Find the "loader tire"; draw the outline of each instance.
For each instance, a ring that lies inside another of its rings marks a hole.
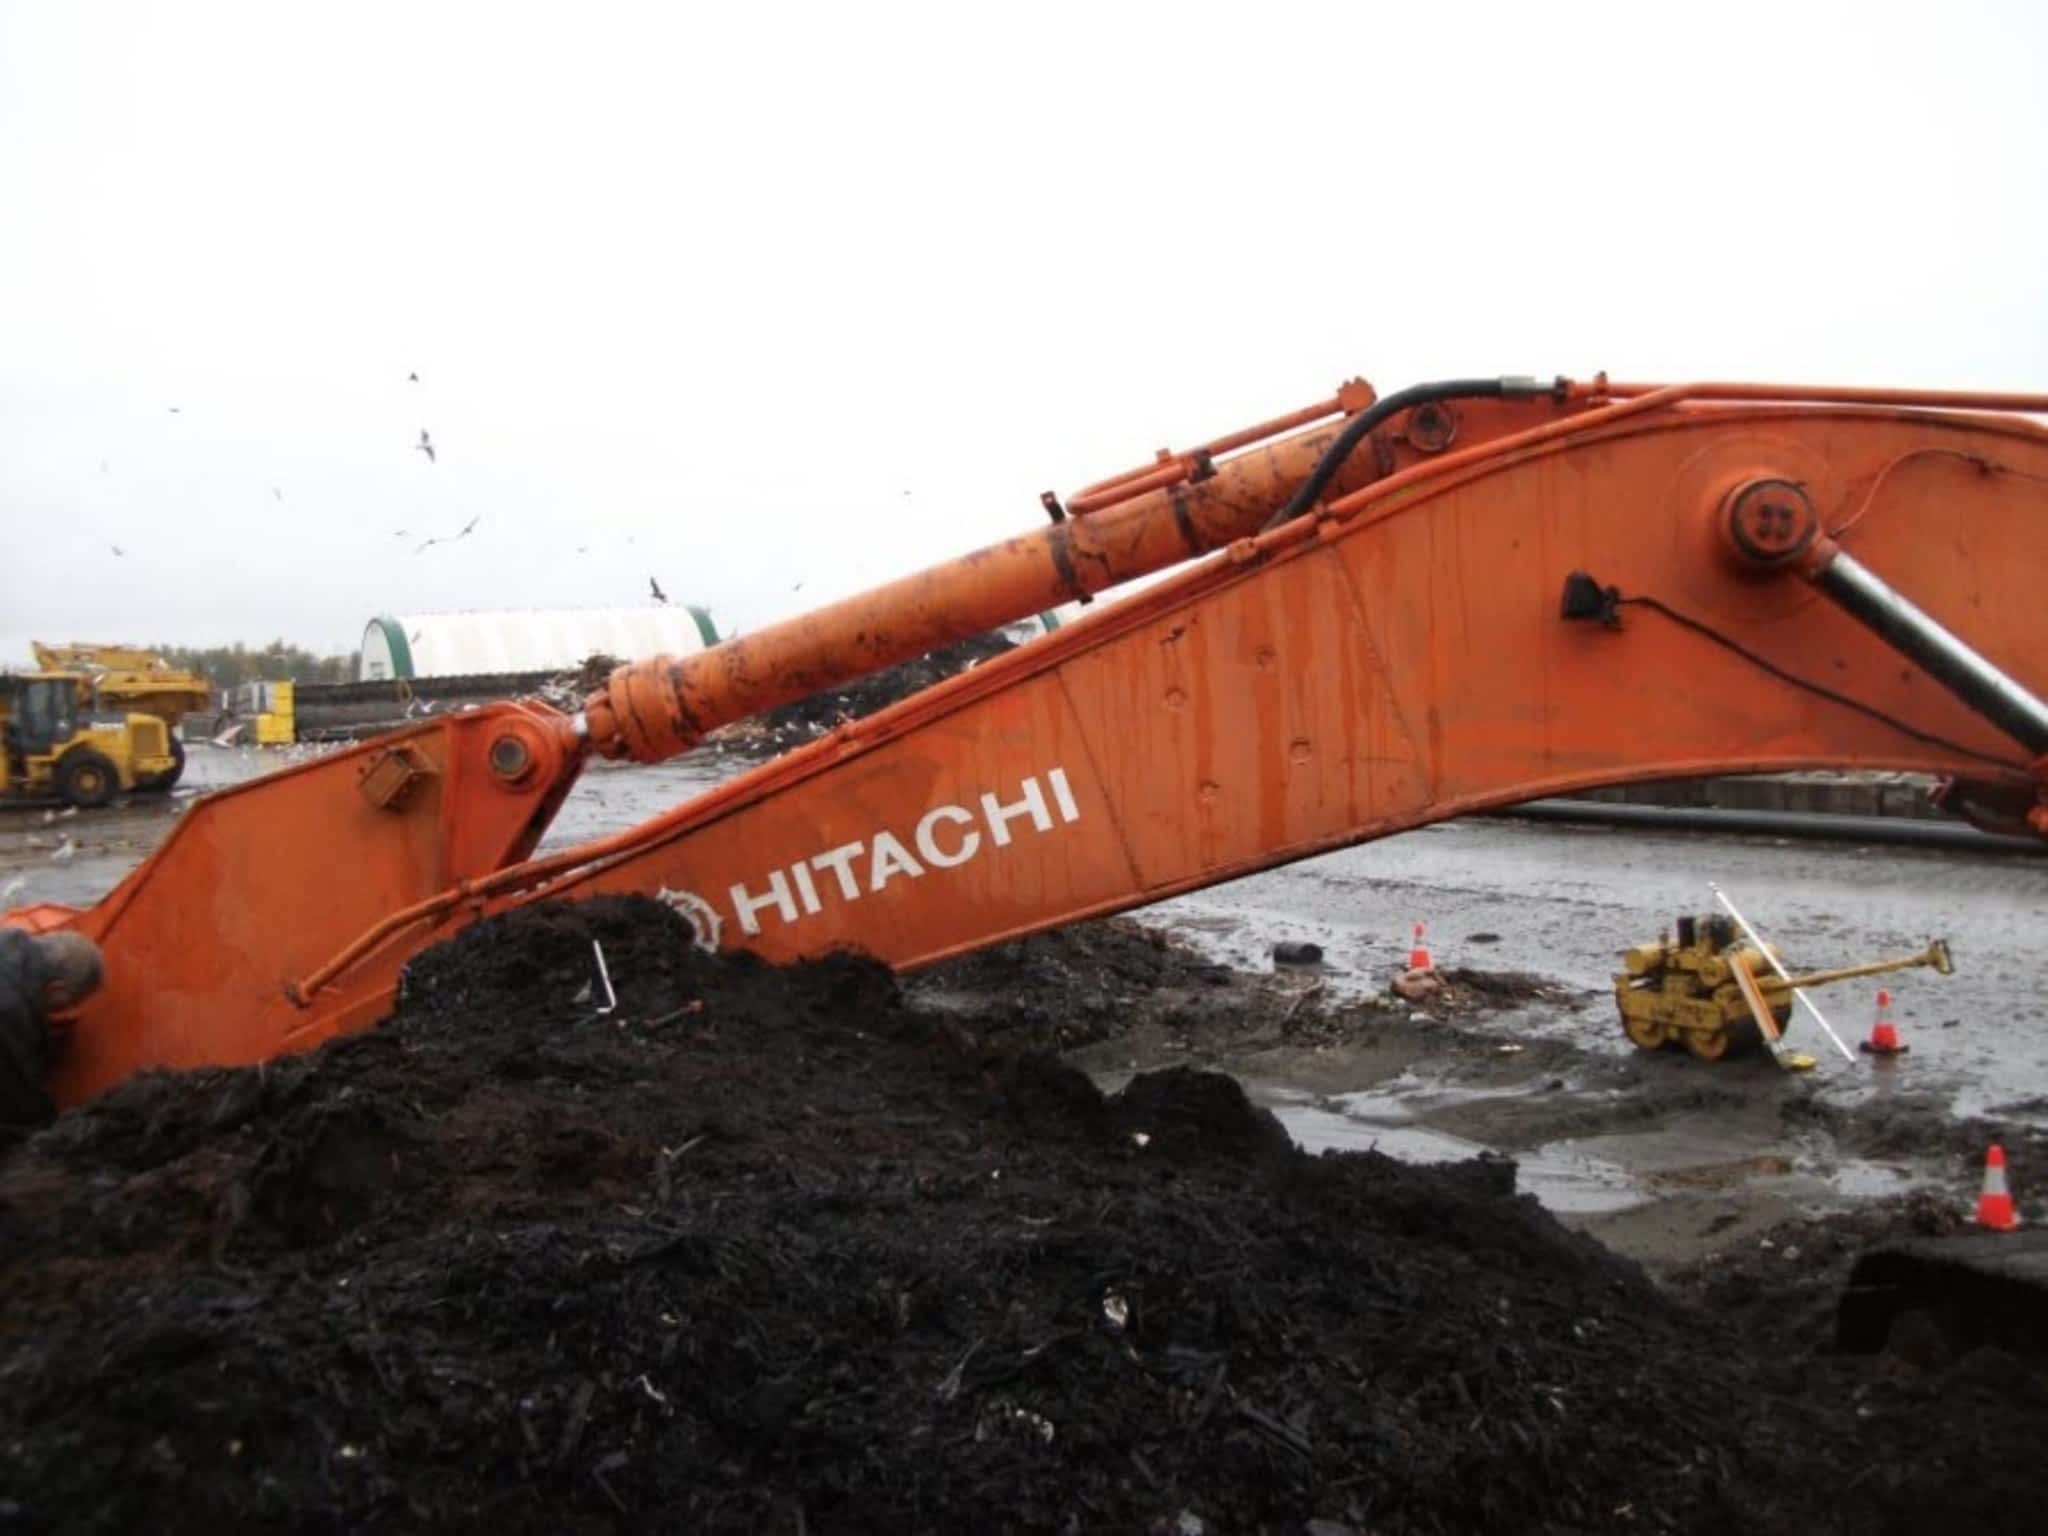
[[[84,809],[103,807],[114,798],[120,787],[119,775],[112,761],[97,751],[81,747],[66,754],[57,765],[55,775],[56,786],[61,797],[72,806]]]
[[[0,1131],[34,1129],[49,1123],[54,1116],[53,1104],[44,1084],[44,1043],[40,1033],[44,1026],[32,1018],[10,1020],[8,1014],[0,1011]]]
[[[1694,1057],[1711,1062],[1717,1062],[1729,1056],[1738,1044],[1728,1027],[1715,1029],[1686,1029],[1681,1032],[1684,1046]]]
[[[169,738],[170,753],[173,759],[173,767],[167,771],[138,780],[136,787],[139,792],[156,793],[167,792],[179,782],[186,767],[186,750],[181,739],[174,735]]]
[[[1638,1017],[1623,1013],[1622,1026],[1627,1037],[1638,1049],[1647,1051],[1660,1050],[1671,1043],[1673,1036],[1672,1028],[1662,1020]]]

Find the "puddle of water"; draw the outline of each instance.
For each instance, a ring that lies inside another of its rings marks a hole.
[[[1424,1086],[1423,1080],[1410,1068],[1401,1072],[1378,1087],[1334,1096],[1327,1101],[1336,1106],[1339,1114],[1348,1119],[1379,1125],[1396,1125],[1416,1118],[1412,1103]],[[1275,1104],[1301,1102],[1285,1090],[1266,1084],[1255,1091],[1270,1095]]]
[[[1335,1096],[1327,1100],[1346,1116],[1365,1121],[1390,1124],[1413,1120],[1419,1114],[1471,1104],[1532,1097],[1547,1091],[1541,1079],[1494,1085],[1453,1084],[1440,1075],[1424,1075],[1410,1068],[1372,1088]],[[1269,1091],[1284,1093],[1274,1085],[1268,1085]]]
[[[1466,1161],[1490,1150],[1481,1143],[1417,1126],[1406,1109],[1383,1093],[1348,1094],[1337,1109],[1324,1108],[1284,1089],[1247,1085],[1254,1099],[1272,1111],[1298,1144],[1310,1152],[1374,1150],[1407,1163]],[[1518,1188],[1555,1213],[1599,1214],[1629,1209],[1651,1198],[1626,1171],[1615,1164],[1539,1149],[1516,1157]]]
[[[1355,1002],[1379,994],[1399,968],[1362,944],[1354,931],[1299,914],[1218,905],[1199,896],[1177,898],[1143,909],[1140,919],[1173,933],[1212,962],[1259,974],[1276,969],[1271,954],[1273,944],[1281,939],[1313,942],[1323,949],[1324,961],[1301,972],[1322,983],[1332,1002]]]
[[[1341,1113],[1302,1104],[1268,1106],[1299,1144],[1307,1151],[1377,1151],[1403,1162],[1424,1163],[1467,1161],[1488,1149],[1459,1137],[1411,1125],[1363,1121]]]
[[[1901,1169],[1883,1164],[1856,1161],[1839,1165],[1824,1175],[1828,1184],[1839,1193],[1860,1199],[1882,1198],[1906,1192],[1924,1181],[1917,1180]]]

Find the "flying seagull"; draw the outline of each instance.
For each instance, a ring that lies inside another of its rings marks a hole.
[[[650,576],[649,581],[650,591],[653,599],[659,603],[666,604],[668,599],[655,578]]]
[[[415,383],[420,382],[419,375],[415,372],[411,372],[408,377],[408,382]]]
[[[424,453],[430,463],[436,462],[436,451],[431,442],[427,429],[421,429],[419,443],[415,445],[416,450]]]
[[[124,550],[117,544],[110,544],[110,548],[112,552],[116,557],[120,557],[124,556]]]
[[[273,486],[271,488],[274,500],[281,502],[283,499],[280,487]]]
[[[480,515],[471,518],[456,535],[430,537],[416,547],[415,554],[422,552],[427,548],[442,543],[455,542],[467,537],[474,529],[480,521]]]

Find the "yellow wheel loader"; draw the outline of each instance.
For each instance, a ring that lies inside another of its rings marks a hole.
[[[81,704],[81,686],[89,681],[81,674],[0,675],[0,735],[4,735],[6,799],[60,799],[81,809],[104,806],[122,792],[169,789],[181,764],[168,723],[151,713],[95,714]]]
[[[207,709],[212,702],[212,687],[202,675],[176,668],[149,650],[123,646],[75,643],[60,645],[32,642],[31,649],[44,675],[70,675],[82,699],[93,711],[110,715],[130,712],[155,716],[171,728],[168,747],[174,760],[170,769],[134,786],[141,791],[168,790],[180,779],[185,763],[184,747],[175,729],[186,714]]]

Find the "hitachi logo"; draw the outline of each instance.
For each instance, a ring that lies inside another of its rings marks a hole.
[[[948,803],[930,807],[904,836],[885,828],[867,839],[848,842],[769,872],[756,887],[734,882],[728,892],[731,910],[744,935],[759,935],[763,912],[772,912],[787,924],[820,913],[829,899],[852,902],[884,890],[893,880],[919,880],[931,871],[958,868],[979,856],[987,847],[1006,848],[1021,833],[1042,834],[1079,820],[1080,811],[1063,768],[1052,767],[1040,777],[1025,776],[1014,798],[1006,801],[996,792],[983,792],[974,806]]]

